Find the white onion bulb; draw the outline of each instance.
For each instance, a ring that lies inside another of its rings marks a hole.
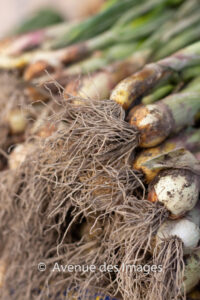
[[[179,238],[183,242],[184,250],[184,254],[188,254],[192,252],[195,247],[197,247],[198,243],[200,239],[200,228],[194,222],[189,220],[185,217],[185,218],[178,220],[168,220],[163,223],[159,229],[156,236],[156,244],[160,244],[163,240],[175,237]]]
[[[161,175],[153,186],[154,198],[161,203],[163,203],[167,210],[171,212],[174,217],[179,217],[183,215],[194,207],[198,201],[199,187],[198,177],[189,171],[183,170],[171,170],[171,172],[166,172]]]
[[[9,168],[13,170],[17,169],[25,160],[27,156],[31,151],[33,149],[33,145],[31,144],[18,144],[15,148],[11,153],[9,156],[8,165],[9,163]]]
[[[11,111],[8,116],[8,123],[10,127],[11,132],[14,134],[19,134],[24,132],[26,128],[27,124],[27,121],[25,113],[20,109],[15,109]]]

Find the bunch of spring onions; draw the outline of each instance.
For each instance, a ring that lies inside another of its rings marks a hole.
[[[96,98],[103,99],[108,98],[112,90],[119,81],[140,69],[145,63],[170,54],[174,51],[190,44],[190,43],[198,40],[198,31],[192,29],[198,25],[200,13],[195,1],[189,7],[187,2],[182,4],[178,9],[179,13],[174,15],[174,10],[170,11],[167,17],[167,10],[162,15],[163,7],[157,5],[148,12],[141,16],[135,17],[137,11],[134,10],[132,16],[130,12],[126,14],[115,26],[101,35],[84,43],[87,49],[80,48],[82,44],[77,44],[78,53],[82,49],[87,52],[88,48],[93,47],[92,54],[88,58],[69,67],[62,67],[56,72],[57,67],[43,61],[32,64],[27,69],[24,74],[24,79],[29,80],[35,78],[34,82],[41,85],[50,81],[56,81],[62,85],[66,85],[66,95],[87,98]],[[50,75],[43,76],[45,66],[49,72],[54,72]],[[118,38],[114,38],[115,31],[117,31],[117,36],[123,36],[118,42]],[[195,33],[191,36],[186,34],[187,29]],[[175,45],[173,49],[167,46],[170,42]],[[159,22],[161,22],[158,33],[153,28],[159,26]],[[74,80],[74,75],[81,75],[78,80]],[[165,49],[165,53],[157,55],[162,49]],[[177,39],[181,39],[179,43],[173,41]],[[139,13],[141,14],[143,7],[140,7]],[[94,51],[97,47],[101,52]],[[126,26],[122,25],[129,20]],[[196,8],[195,15],[194,15],[194,8]],[[69,51],[69,47],[65,49]]]
[[[198,43],[187,48],[180,52],[185,54],[183,64],[181,64],[181,60],[177,54],[164,60],[172,63],[166,72],[170,72],[163,81],[163,87],[157,79],[158,86],[156,90],[156,84],[152,93],[147,96],[149,101],[155,103],[148,105],[142,104],[136,105],[129,111],[128,118],[129,122],[135,126],[139,120],[141,127],[138,126],[140,135],[140,147],[151,147],[159,145],[157,148],[148,149],[145,153],[148,159],[136,159],[134,163],[134,167],[143,172],[146,178],[145,180],[149,185],[148,200],[156,204],[158,203],[162,204],[171,217],[158,227],[155,239],[154,248],[152,255],[155,262],[163,262],[164,267],[168,266],[170,271],[174,267],[171,253],[177,255],[178,266],[174,276],[170,278],[170,285],[172,281],[178,282],[178,287],[180,290],[175,296],[181,296],[183,292],[183,276],[179,277],[182,272],[182,255],[190,255],[185,266],[186,278],[184,291],[188,292],[196,285],[198,276],[196,271],[199,266],[194,259],[194,252],[199,242],[200,236],[198,217],[193,218],[188,217],[189,212],[196,206],[199,195],[199,166],[197,161],[191,153],[181,148],[195,152],[199,152],[199,130],[194,128],[182,133],[180,136],[176,136],[165,142],[165,144],[160,145],[168,136],[175,135],[183,129],[194,124],[198,119],[198,114],[200,110],[200,101],[199,78],[191,76],[191,67],[200,61],[198,55],[191,55],[198,45]],[[186,68],[182,76],[187,80],[179,86],[179,79],[174,78],[173,69],[174,63],[176,68]],[[173,77],[171,85],[172,89],[167,89],[168,96],[162,99],[166,92],[157,92],[164,88],[166,81],[169,86],[169,80],[171,76]],[[161,291],[167,295],[164,299],[168,296],[170,289],[163,291],[163,286],[156,286],[156,293]],[[23,153],[18,147],[19,153],[17,153],[17,147],[13,154],[21,155],[22,163],[24,159]],[[191,234],[186,234],[181,228],[187,226]],[[147,114],[142,114],[138,117],[137,113],[140,109],[144,110]],[[165,283],[167,276],[166,268],[162,279]],[[10,167],[14,169],[17,168],[11,161]],[[154,125],[150,126],[152,122],[159,122],[157,126]],[[142,157],[143,153],[139,153],[138,156]],[[187,263],[191,261],[189,268]],[[155,93],[158,96],[154,98]],[[164,258],[167,254],[167,260]]]
[[[163,263],[163,272],[155,278],[148,278],[151,288],[149,299],[185,299],[185,294],[191,291],[199,282],[200,254],[198,247],[200,240],[200,211],[198,202],[200,189],[200,131],[199,127],[200,111],[200,44],[199,40],[200,22],[200,7],[197,0],[186,1],[180,0],[141,0],[110,0],[98,14],[86,20],[73,23],[65,23],[10,38],[0,44],[0,68],[5,70],[20,69],[18,75],[25,98],[30,100],[33,105],[33,113],[29,115],[23,107],[6,110],[6,115],[1,114],[8,131],[7,136],[24,137],[6,148],[7,164],[3,164],[3,170],[8,169],[15,172],[21,167],[35,147],[35,139],[52,137],[58,128],[65,128],[65,124],[52,125],[51,120],[45,123],[42,118],[48,119],[49,115],[62,109],[58,102],[55,109],[46,93],[40,86],[47,85],[53,93],[52,82],[58,81],[58,87],[64,88],[64,100],[74,97],[75,109],[83,104],[82,98],[108,98],[111,92],[110,99],[122,106],[125,110],[128,129],[133,128],[137,131],[137,148],[131,168],[139,172],[146,190],[146,198],[155,208],[162,207],[162,217],[158,210],[149,223],[141,224],[134,230],[142,233],[152,225],[154,231],[149,230],[149,236],[145,236],[142,242],[143,256],[156,264]],[[2,285],[6,267],[0,264],[0,290]],[[34,124],[27,119],[39,116]],[[28,131],[35,138],[25,138]],[[123,297],[130,298],[129,290]],[[38,100],[34,102],[30,95]],[[102,296],[95,295],[96,300]],[[159,224],[154,222],[157,217]],[[45,70],[52,74],[47,75]],[[139,245],[140,240],[134,244]],[[129,252],[126,258],[131,256]],[[143,246],[146,242],[148,247]],[[40,101],[46,104],[41,105]]]
[[[124,3],[118,1],[101,12],[96,16],[77,25],[78,29],[73,30],[73,26],[68,28],[70,32],[67,31],[67,37],[70,37],[71,30],[73,32],[72,36],[78,32],[79,39],[75,39],[75,42],[68,43],[70,47],[60,48],[54,51],[50,50],[44,50],[25,53],[18,57],[11,57],[5,54],[5,55],[1,57],[1,67],[8,68],[22,67],[27,64],[31,64],[36,67],[36,62],[41,61],[47,66],[57,67],[61,64],[76,61],[90,54],[96,50],[108,47],[119,42],[119,35],[120,37],[120,43],[132,43],[135,41],[141,41],[150,35],[164,22],[174,17],[176,5],[176,1],[171,1],[161,0],[163,1],[152,0],[147,3],[146,1],[128,0],[122,2]],[[96,36],[96,32],[93,33],[92,38],[88,39],[88,37],[83,40],[84,33],[88,34],[88,28],[93,31],[97,28],[101,28],[103,23],[105,24],[113,18],[110,16],[115,16],[115,21],[106,28],[102,29],[102,34]],[[102,23],[102,17],[107,22]],[[174,10],[173,9],[173,4],[175,5]]]
[[[197,124],[200,110],[200,100],[199,87],[200,77],[193,78],[191,70],[197,70],[199,62],[199,52],[192,53],[198,43],[163,60],[148,65],[141,71],[121,82],[113,93],[113,99],[119,102],[125,100],[125,108],[133,105],[128,114],[128,121],[138,128],[140,135],[139,146],[145,149],[138,153],[132,166],[144,174],[145,181],[148,185],[148,200],[155,204],[161,204],[168,213],[169,219],[157,228],[157,232],[153,239],[153,257],[155,264],[161,263],[165,269],[153,279],[153,288],[148,299],[167,299],[171,298],[176,299],[185,299],[184,295],[193,289],[199,281],[199,277],[196,272],[199,267],[199,259],[196,250],[200,240],[200,209],[196,207],[199,197],[200,186],[199,182],[200,168],[198,152],[200,148],[199,129],[189,129],[178,136],[176,134],[187,126]],[[177,78],[172,78],[172,82],[168,82],[176,71],[183,71],[182,83],[177,85]],[[188,65],[188,56],[194,61],[194,67]],[[141,236],[145,226],[141,224]],[[147,235],[146,240],[147,246],[149,237]],[[166,137],[173,135],[168,141]],[[149,235],[153,229],[149,227]],[[183,275],[184,267],[187,274]],[[132,240],[137,244],[138,240]],[[187,255],[191,255],[189,259],[187,259]],[[190,260],[191,265],[187,266]]]
[[[190,7],[187,3],[183,3],[178,9],[178,14],[175,16],[171,15],[160,27],[158,31],[152,33],[144,39],[138,39],[139,44],[134,43],[135,48],[132,54],[127,57],[127,59],[117,64],[113,63],[108,67],[104,67],[102,64],[103,69],[97,72],[93,69],[88,69],[87,71],[94,72],[89,76],[85,76],[75,83],[71,84],[70,81],[66,88],[65,92],[77,97],[97,98],[103,99],[109,97],[110,93],[113,88],[120,80],[120,75],[126,77],[128,74],[136,72],[140,68],[139,63],[144,64],[148,61],[155,60],[159,57],[164,57],[185,46],[189,45],[190,43],[198,40],[198,32],[194,30],[194,26],[198,25],[199,19],[199,12],[197,8],[195,17],[193,9],[196,7],[195,2]],[[145,25],[145,20],[143,16],[143,23],[138,19],[139,22],[134,32],[142,32],[142,28],[144,28],[151,25],[151,18]],[[186,31],[188,30],[194,32],[193,36],[189,35],[187,36]],[[162,49],[166,52],[157,56],[157,50],[159,53]],[[172,50],[170,47],[170,42],[175,46]],[[124,49],[127,49],[128,43],[124,44]],[[180,40],[180,43],[175,42],[176,38]],[[189,18],[188,22],[185,21],[185,18]],[[105,91],[104,85],[107,89],[107,93]],[[129,68],[127,68],[126,64],[129,64]],[[130,42],[133,37],[130,36]],[[112,46],[117,49],[117,46]],[[196,32],[196,37],[194,36]]]
[[[130,8],[130,6],[137,2],[136,0],[126,0],[122,2],[117,0],[115,1],[105,1],[107,2],[104,8],[95,16],[90,18],[83,21],[69,22],[65,22],[58,25],[47,28],[43,28],[41,33],[37,31],[31,31],[31,32],[21,36],[14,36],[12,40],[7,40],[5,44],[3,39],[2,44],[1,50],[4,50],[4,53],[9,55],[9,51],[7,51],[7,47],[13,49],[13,53],[16,53],[15,49],[18,44],[19,48],[18,50],[21,54],[28,48],[24,47],[22,42],[24,38],[27,40],[27,47],[28,45],[29,41],[33,40],[36,32],[41,37],[41,41],[37,43],[37,47],[50,49],[56,46],[50,44],[57,44],[59,40],[66,45],[74,42],[78,42],[89,39],[106,30],[116,22],[120,16]],[[62,44],[59,48],[63,48]],[[40,19],[40,23],[42,22]]]
[[[162,55],[156,53],[165,48],[164,56],[168,55],[184,46],[198,39],[198,30],[192,30],[199,25],[199,17],[200,13],[199,8],[198,1],[192,0],[189,5],[187,1],[164,0],[160,1],[155,0],[147,1],[127,0],[122,2],[118,1],[107,1],[104,8],[97,15],[76,24],[72,23],[65,23],[20,36],[14,37],[9,41],[2,43],[0,59],[0,66],[5,69],[23,68],[26,64],[28,67],[24,73],[24,80],[31,80],[35,78],[34,83],[38,85],[54,81],[63,86],[67,85],[66,90],[66,96],[70,94],[74,96],[91,98],[96,97],[101,99],[109,97],[111,91],[119,81],[133,73],[142,67],[147,61],[151,61],[158,57],[162,57]],[[75,81],[73,77],[81,74],[86,76]],[[175,48],[166,47],[166,44],[172,43]],[[74,62],[74,65],[66,66],[68,62]],[[45,71],[52,73],[51,76],[45,75]],[[186,32],[189,31],[194,32],[193,35]],[[92,72],[90,76],[88,78],[88,72]],[[54,87],[53,92],[58,91]],[[30,51],[33,47],[37,49]],[[175,42],[178,38],[180,42]],[[49,44],[49,40],[54,41]],[[85,59],[79,63],[80,59]]]

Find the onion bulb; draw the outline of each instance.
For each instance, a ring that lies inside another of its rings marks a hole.
[[[151,148],[144,149],[138,153],[134,161],[133,166],[134,169],[138,170],[144,174],[147,183],[151,182],[158,174],[162,169],[163,169],[161,165],[160,168],[155,168],[155,163],[154,158],[163,156],[163,162],[167,162],[165,158],[168,154],[170,152],[177,149],[183,148],[192,152],[192,153],[200,148],[200,129],[195,129],[189,128],[189,129],[174,137],[167,140],[158,146]],[[194,154],[197,160],[198,160],[198,156]],[[200,162],[200,155],[199,160]],[[152,160],[152,165],[151,163]]]
[[[156,244],[160,244],[163,240],[168,239],[172,237],[178,237],[183,243],[183,248],[184,254],[188,254],[192,252],[193,252],[194,248],[196,248],[200,239],[200,230],[199,226],[190,220],[188,220],[185,216],[183,219],[177,220],[168,220],[163,223],[159,229],[156,236]]]
[[[154,104],[146,105],[138,105],[132,108],[129,112],[128,117],[129,123],[138,129],[140,136],[139,146],[143,148],[147,148],[156,146],[165,140],[169,136],[172,134],[175,134],[181,131],[182,129],[194,124],[195,119],[200,109],[199,92],[181,92],[176,94],[173,94],[159,101]]]
[[[24,132],[26,128],[27,122],[26,116],[25,116],[24,112],[20,109],[15,109],[11,111],[10,112],[8,115],[8,123],[12,134],[19,134]]]
[[[30,144],[26,143],[28,144],[18,144],[15,148],[11,153],[9,156],[8,164],[10,169],[13,170],[17,169],[25,160],[27,156],[31,151],[33,149],[33,145],[29,143]]]
[[[188,170],[176,169],[170,169],[168,170],[161,171],[149,187],[150,190],[148,195],[148,199],[152,202],[158,202],[162,203],[171,214],[171,218],[176,218],[184,215],[186,212],[191,210],[196,204],[198,200],[199,188],[199,179],[197,175],[192,172]]]
[[[155,265],[159,264],[162,265],[162,272],[158,274],[158,276],[151,278],[153,279],[152,283],[156,288],[155,295],[162,294],[164,299],[179,299],[183,299],[185,294],[190,291],[190,288],[195,286],[200,278],[197,274],[197,263],[200,268],[200,260],[198,257],[198,263],[195,262],[193,257],[200,240],[200,230],[199,226],[200,216],[200,211],[198,205],[183,218],[178,220],[166,220],[160,227],[157,232],[153,241],[153,261]],[[187,260],[189,254],[191,261],[188,265]],[[166,286],[171,287],[170,292]]]

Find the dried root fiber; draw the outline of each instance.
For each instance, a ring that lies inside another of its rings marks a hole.
[[[45,139],[37,141],[35,148],[18,168],[21,178],[17,191],[12,200],[15,205],[15,215],[10,226],[12,233],[2,257],[5,262],[9,261],[10,267],[6,273],[5,286],[2,299],[14,297],[14,299],[44,299],[51,289],[56,293],[61,291],[68,287],[79,286],[82,296],[90,287],[102,289],[106,292],[114,294],[117,288],[116,274],[107,271],[94,273],[81,271],[77,273],[43,272],[38,271],[39,262],[45,262],[49,271],[56,262],[65,265],[95,265],[97,268],[105,263],[117,261],[121,249],[116,249],[115,243],[109,247],[112,228],[115,218],[115,212],[118,206],[123,207],[130,197],[135,200],[135,195],[142,193],[141,174],[130,169],[128,163],[133,150],[137,142],[137,131],[124,121],[124,112],[118,105],[111,101],[98,103],[89,101],[78,108],[68,101],[60,112],[55,114],[53,122],[58,130]],[[91,224],[90,228],[92,239],[80,236],[75,232],[89,219]],[[41,292],[33,296],[34,290],[39,288]],[[11,292],[14,286],[13,297]],[[13,245],[17,245],[16,249]]]
[[[182,241],[178,238],[167,239],[160,244],[154,249],[153,258],[153,265],[161,265],[161,272],[159,272],[152,274],[151,283],[149,291],[149,299],[156,299],[160,300],[175,299],[179,300],[181,299],[185,299],[186,296],[184,292],[183,286],[184,270],[183,249],[183,245]]]
[[[152,288],[152,295],[157,295],[155,289],[161,289],[159,285],[160,279],[165,281],[172,278],[169,274],[155,274],[159,278],[153,286],[152,274],[144,270],[123,270],[129,265],[137,267],[162,262],[166,268],[168,262],[164,247],[159,256],[152,256],[154,246],[153,239],[161,223],[168,217],[168,213],[163,206],[146,200],[142,180],[142,174],[130,168],[134,148],[138,145],[138,132],[132,126],[125,122],[125,114],[122,108],[112,101],[103,101],[99,102],[87,100],[78,108],[69,99],[58,112],[54,114],[51,120],[57,129],[49,136],[35,141],[35,147],[18,168],[12,178],[15,183],[15,189],[9,200],[8,214],[2,214],[1,219],[0,232],[6,233],[6,224],[9,223],[9,235],[3,237],[6,242],[0,259],[10,266],[6,271],[1,299],[30,300],[44,300],[59,297],[65,299],[70,299],[63,292],[67,289],[79,288],[81,297],[86,296],[88,290],[95,289],[114,296],[120,293],[123,299],[150,299],[148,293]],[[177,260],[169,267],[178,266],[177,273],[182,272],[182,265],[181,246],[173,253]],[[59,272],[58,267],[63,265],[81,266],[81,270],[69,272]],[[46,264],[46,271],[42,272],[38,270],[38,266],[41,262]],[[95,265],[95,272],[87,271],[87,266]],[[117,267],[111,272],[105,267],[111,265]],[[16,214],[11,214],[11,205]],[[99,270],[101,265],[104,271]]]

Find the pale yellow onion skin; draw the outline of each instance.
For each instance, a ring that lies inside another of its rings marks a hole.
[[[83,87],[80,91],[80,97],[85,98],[103,99],[107,97],[108,97],[110,89],[109,80],[109,73],[107,77],[106,75],[108,74],[104,73],[100,73],[92,78],[85,78]],[[104,86],[103,90],[102,91],[102,86]]]
[[[82,100],[85,99],[95,99],[100,100],[107,99],[110,93],[110,91],[116,79],[115,79],[113,74],[109,72],[103,71],[95,74],[94,73],[92,77],[88,76],[83,77],[80,81],[76,80],[77,81],[72,81],[68,83],[65,89],[65,93],[64,95],[66,99],[72,99],[74,96],[73,103],[78,106],[83,105],[86,103]]]
[[[127,90],[127,79],[124,79],[114,88],[111,94],[110,99],[116,102],[121,105],[124,109],[128,109],[131,103],[130,102],[129,98],[129,94]]]
[[[13,150],[9,156],[8,164],[10,169],[13,170],[17,169],[25,160],[27,156],[31,151],[33,149],[33,145],[31,144],[18,144],[14,150]]]
[[[5,55],[0,55],[0,68],[3,69],[7,70],[10,69],[22,68],[26,66],[31,58],[31,53],[28,53],[24,54],[19,57],[12,57]]]
[[[125,109],[127,110],[135,100],[136,97],[137,99],[137,95],[133,95],[133,85],[137,82],[138,84],[142,83],[143,87],[142,89],[144,93],[145,92],[144,88],[145,84],[145,80],[152,71],[148,68],[143,72],[139,71],[140,72],[134,73],[137,71],[142,67],[144,66],[148,59],[149,55],[152,52],[149,50],[145,50],[143,51],[139,51],[134,53],[127,61],[134,66],[131,72],[134,75],[128,76],[127,74],[126,78],[121,81],[116,85],[112,91],[110,96],[110,100],[112,100],[116,102],[120,105]],[[137,89],[141,91],[141,88]]]
[[[140,134],[139,146],[143,148],[147,148],[156,146],[165,140],[169,135],[171,131],[172,126],[172,122],[169,115],[168,110],[163,109],[163,107],[155,104],[147,105],[146,106],[142,105],[135,106],[129,113],[128,118],[130,124],[137,128]]]
[[[162,203],[171,214],[174,218],[182,216],[187,212],[191,210],[196,204],[198,200],[199,188],[199,182],[198,177],[193,174],[193,173],[189,171],[177,170],[171,170],[168,172],[162,173],[158,177],[157,181],[151,185],[151,191],[149,192],[148,199],[152,202],[158,202]]]
[[[25,115],[21,109],[14,109],[9,113],[7,118],[10,129],[13,134],[19,134],[24,132],[26,128],[27,122],[26,116]]]
[[[136,157],[133,163],[133,168],[140,171],[141,172],[145,175],[145,180],[146,178],[147,183],[149,183],[158,175],[161,170],[161,168],[153,169],[146,166],[143,164],[160,155],[166,153],[175,149],[176,147],[176,143],[175,143],[168,141],[166,143],[162,143],[161,145],[151,148],[143,149]]]
[[[188,254],[192,253],[193,249],[196,248],[200,239],[200,230],[198,226],[193,222],[189,220],[185,217],[185,218],[178,220],[168,220],[163,223],[160,227],[156,235],[156,244],[160,243],[164,240],[175,237],[178,237],[183,243],[184,249],[183,247],[184,254]]]

